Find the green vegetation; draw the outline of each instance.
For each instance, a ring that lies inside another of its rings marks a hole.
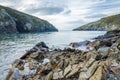
[[[8,7],[0,6],[0,11],[3,10],[4,10],[4,12],[8,14],[9,18],[10,16],[16,24],[16,28],[19,33],[28,32],[37,32],[52,31],[58,31],[54,26],[47,21],[43,20],[38,18],[25,13],[12,9]],[[2,21],[4,18],[4,22],[2,23],[5,23],[7,21],[3,16]],[[7,25],[3,25],[1,26],[0,27],[4,27]],[[13,27],[9,26],[8,25],[9,29]],[[3,30],[0,30],[0,32],[1,34]],[[6,16],[3,12],[2,15]],[[1,11],[0,13],[1,15]],[[1,20],[0,22],[2,22]]]
[[[95,30],[102,31],[107,30],[107,31],[111,30],[120,29],[120,14],[116,14],[118,15],[114,15],[103,18],[95,22],[92,22],[85,25],[79,27],[73,30]]]

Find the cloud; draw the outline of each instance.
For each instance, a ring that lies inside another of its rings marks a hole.
[[[46,20],[50,22],[54,25],[59,29],[72,29],[84,24],[94,21],[95,21],[103,17],[112,15],[120,13],[120,0],[74,0],[76,1],[72,0],[0,0],[0,4],[6,6],[16,9],[21,11],[38,17]]]
[[[93,14],[91,15],[85,16],[85,18],[101,18],[106,16],[108,15],[102,14]]]
[[[53,15],[61,13],[63,10],[64,12],[64,8],[58,7],[44,7],[36,8],[32,7],[34,8],[28,9],[25,10],[29,13],[35,14],[33,13],[39,13],[41,15]]]

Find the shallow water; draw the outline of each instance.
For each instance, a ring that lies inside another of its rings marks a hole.
[[[0,35],[0,80],[4,80],[6,73],[7,75],[8,68],[12,67],[9,65],[16,59],[17,59],[22,56],[25,52],[27,50],[31,48],[36,44],[41,41],[43,41],[51,48],[63,48],[68,46],[70,44],[68,43],[74,42],[78,42],[86,40],[91,40],[93,38],[106,33],[105,31],[62,31],[58,32],[53,32],[37,33],[22,34],[18,34],[4,35]]]

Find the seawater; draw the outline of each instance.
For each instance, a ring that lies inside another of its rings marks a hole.
[[[106,31],[60,31],[58,32],[50,32],[36,33],[20,34],[12,34],[0,35],[0,80],[4,80],[6,75],[7,75],[8,69],[11,67],[11,63],[16,59],[20,58],[26,51],[27,50],[28,50],[34,46],[39,42],[43,41],[51,48],[59,48],[63,49],[64,47],[68,47],[69,43],[74,42],[79,42],[87,40],[90,40],[97,36],[102,35],[106,33]]]

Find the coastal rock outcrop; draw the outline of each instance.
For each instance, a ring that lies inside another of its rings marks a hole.
[[[2,6],[0,6],[0,34],[3,33],[22,33],[35,32],[39,32],[54,31],[58,31],[52,24],[47,21],[44,20],[30,15],[24,13],[10,8]]]
[[[62,50],[60,49],[50,50],[44,42],[41,42],[37,44],[31,49],[27,51],[25,55],[24,55],[19,59],[14,61],[12,65],[13,66],[10,70],[8,75],[6,79],[9,80],[10,78],[14,78],[11,76],[17,74],[20,77],[16,77],[18,78],[22,78],[22,80],[120,80],[120,34],[118,33],[114,33],[117,35],[109,38],[101,38],[94,41],[89,42],[86,46],[93,47],[93,48],[86,51],[84,51],[76,49],[66,48]],[[19,72],[21,71],[25,74],[20,74]],[[110,45],[106,44],[103,43],[110,43]],[[13,71],[15,71],[17,70],[18,73],[16,73]],[[109,33],[105,34],[106,35]],[[91,46],[92,45],[94,46]],[[27,71],[29,72],[26,72]]]
[[[86,24],[75,29],[72,30],[77,31],[83,31],[81,30],[90,31],[107,31],[116,30],[120,30],[120,22],[119,24],[120,20],[120,14],[116,14],[118,15],[114,15],[106,17],[105,17],[97,21]]]

